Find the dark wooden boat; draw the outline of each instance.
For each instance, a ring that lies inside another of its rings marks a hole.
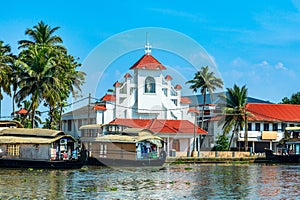
[[[166,153],[163,149],[164,142],[161,138],[154,135],[153,132],[147,129],[131,128],[123,129],[118,129],[119,131],[115,133],[105,134],[100,134],[96,137],[87,137],[82,139],[86,146],[89,153],[89,157],[86,165],[98,165],[114,167],[141,167],[158,166],[162,166],[165,162],[166,157]]]
[[[288,154],[290,153],[284,154],[285,153],[281,154],[274,154],[273,150],[267,149],[265,149],[266,159],[272,162],[283,163],[300,163],[300,154]]]
[[[5,168],[36,168],[59,169],[76,169],[80,168],[84,165],[87,158],[87,154],[80,142],[70,135],[63,133],[65,132],[60,131],[44,129],[9,128],[0,131],[0,167]]]
[[[284,138],[280,144],[280,148],[278,148],[278,152],[276,153],[269,149],[265,149],[266,159],[272,162],[287,163],[300,163],[300,127],[288,127],[285,129]]]

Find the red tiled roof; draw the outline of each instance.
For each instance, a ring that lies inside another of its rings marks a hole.
[[[283,121],[296,122],[300,122],[300,105],[290,104],[264,104],[254,103],[250,103],[246,105],[246,107],[247,111],[253,114],[255,116],[249,117],[249,121]]]
[[[168,80],[172,80],[172,77],[170,75],[166,75],[165,79]]]
[[[181,90],[182,88],[182,86],[178,84],[175,86],[176,91],[177,90]]]
[[[118,118],[113,120],[110,124],[117,124],[129,126],[133,128],[146,128],[154,132],[155,133],[165,133],[169,134],[186,133],[194,133],[194,124],[187,120],[172,120],[152,119],[118,119]],[[207,132],[199,127],[197,125],[196,128],[196,133],[199,134],[207,134]]]
[[[127,73],[124,75],[124,78],[132,78],[131,74]]]
[[[114,95],[110,94],[107,94],[100,99],[102,101],[116,101],[116,97]]]
[[[27,114],[29,112],[25,109],[23,108],[15,112],[15,114]]]
[[[166,67],[164,66],[157,60],[151,55],[149,54],[145,54],[142,58],[137,61],[131,68],[130,66],[130,70],[135,69],[146,69],[155,70],[157,69],[162,70],[166,70]]]
[[[115,87],[119,87],[123,85],[121,83],[117,81],[118,82],[115,82],[113,86]]]
[[[105,106],[101,105],[95,105],[93,109],[96,110],[103,110],[101,111],[107,110]]]
[[[189,104],[193,102],[187,97],[181,97],[180,102],[182,104]]]

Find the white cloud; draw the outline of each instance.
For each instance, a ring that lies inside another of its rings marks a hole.
[[[282,62],[278,62],[275,66],[275,69],[283,70],[287,70],[287,69]]]

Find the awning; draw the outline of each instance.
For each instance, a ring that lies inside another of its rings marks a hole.
[[[276,140],[277,138],[277,132],[275,131],[262,131],[262,140]]]

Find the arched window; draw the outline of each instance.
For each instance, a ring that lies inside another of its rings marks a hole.
[[[155,93],[155,79],[152,77],[147,77],[145,81],[145,93]]]

